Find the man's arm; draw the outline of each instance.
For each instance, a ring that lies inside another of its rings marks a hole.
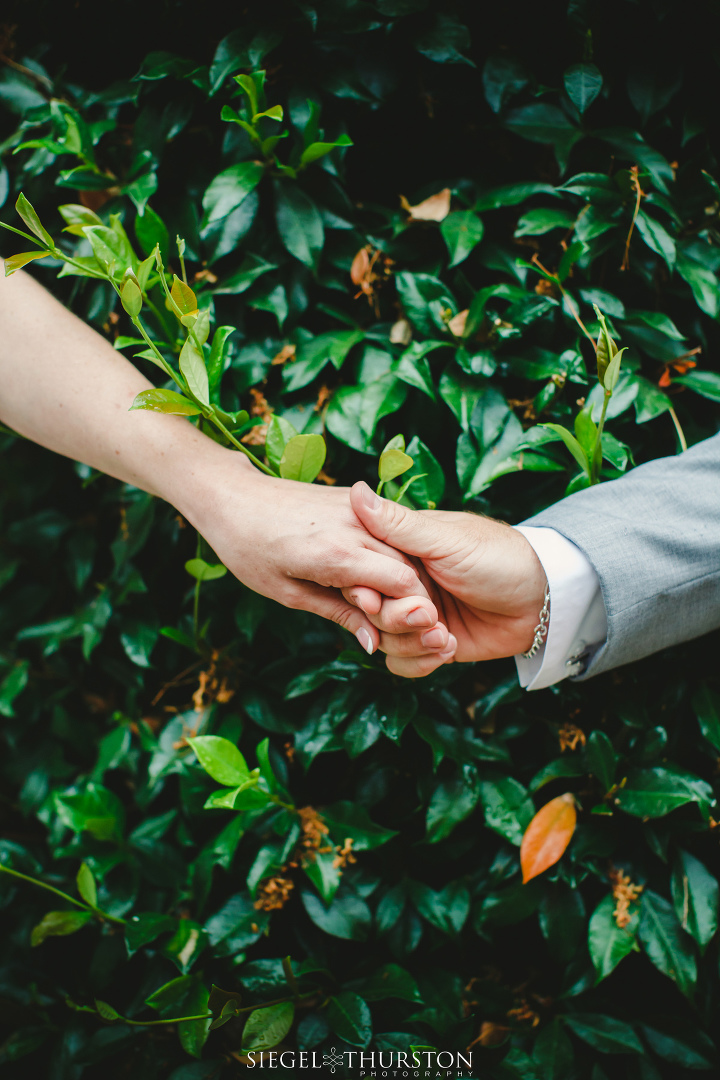
[[[523,523],[523,531],[466,513],[410,510],[376,496],[363,484],[356,484],[350,495],[356,514],[370,532],[420,561],[430,581],[431,595],[455,646],[453,651],[432,655],[421,634],[398,634],[385,614],[387,604],[363,589],[344,590],[346,598],[361,604],[381,633],[380,646],[388,655],[390,669],[410,677],[425,675],[444,662],[481,660],[521,654],[531,647],[547,579],[550,583],[550,646],[553,633],[562,635],[566,619],[577,620],[565,646],[571,654],[571,638],[585,647],[586,656],[563,670],[570,655],[563,658],[554,678],[534,683],[539,688],[568,675],[585,678],[720,627],[720,434],[678,456],[646,463],[622,478],[578,492]],[[576,607],[567,578],[569,565],[546,570],[540,548],[529,541],[532,530],[552,533],[581,557],[577,579],[583,581],[584,596]]]
[[[598,576],[607,618],[607,639],[589,659],[579,677],[584,679],[720,627],[720,433],[675,457],[653,460],[631,471],[627,476],[574,494],[528,520],[522,525],[550,527],[574,543],[585,554]]]
[[[0,279],[0,420],[29,439],[169,501],[196,527],[232,572],[249,587],[284,604],[321,614],[350,630],[369,652],[377,643],[378,633],[363,613],[345,601],[338,589],[361,580],[394,597],[427,595],[407,559],[365,532],[341,490],[265,477],[238,452],[224,449],[185,419],[153,412],[128,411],[136,395],[153,385],[107,341],[64,308],[29,276],[20,272]],[[428,626],[436,620],[435,608],[426,600]]]

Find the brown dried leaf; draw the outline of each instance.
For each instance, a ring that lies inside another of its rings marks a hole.
[[[287,361],[294,361],[296,358],[296,345],[292,344],[286,344],[274,357],[270,363],[274,366],[284,365]]]
[[[454,316],[447,323],[448,328],[454,336],[459,337],[463,336],[467,319],[469,313],[469,309],[465,309]]]
[[[392,326],[390,330],[389,337],[390,342],[394,344],[409,345],[412,338],[412,329],[411,325],[407,319],[403,317],[397,320]]]
[[[431,196],[415,206],[411,206],[404,196],[400,196],[401,207],[409,213],[411,221],[431,221],[440,222],[446,217],[450,211],[451,190],[446,188]]]
[[[524,883],[537,876],[559,861],[571,840],[576,826],[577,816],[575,800],[571,792],[554,798],[537,812],[525,831],[522,841],[520,855]]]

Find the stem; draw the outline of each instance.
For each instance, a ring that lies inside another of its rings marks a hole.
[[[633,166],[630,171],[633,176],[633,181],[636,192],[636,202],[630,227],[626,240],[624,255],[620,269],[622,271],[629,269],[629,256],[631,239],[641,204],[641,199],[644,195],[639,183],[638,172],[637,166]]]
[[[674,408],[672,406],[668,409],[674,424],[683,453],[688,449],[687,442],[682,428]]]
[[[597,434],[592,456],[590,481],[592,485],[599,482],[599,475],[602,463],[602,448],[601,444],[602,434],[611,393],[605,392],[601,415],[598,426]]]
[[[185,262],[183,254],[179,254],[179,258],[181,269],[181,273],[182,279],[185,285],[188,285],[187,278]]]
[[[536,252],[532,257],[531,262],[535,263],[557,286],[562,296],[567,302],[573,317],[583,333],[593,345],[593,348],[596,352],[596,345],[594,339],[585,326],[580,317],[579,312],[572,297],[567,293],[557,275],[552,274],[540,263]]]
[[[147,292],[145,294],[145,302],[156,318],[162,330],[165,334],[169,341],[176,336],[174,329],[167,324],[161,311],[150,298]]]
[[[376,492],[379,495],[381,495],[384,485],[385,482],[381,479],[377,487]]]
[[[211,1012],[206,1014],[180,1017],[149,1021],[137,1021],[122,1016],[118,1017],[118,1021],[134,1026],[152,1026],[174,1024],[186,1021],[196,1021],[210,1019],[214,1016]],[[236,1014],[246,1013],[276,1005],[291,1002],[297,1002],[307,999],[317,997],[317,990],[309,993],[291,998],[286,997],[244,1007],[236,1009]]]
[[[163,369],[173,380],[180,388],[184,392],[185,388],[173,370],[159,351],[156,345],[150,338],[143,326],[139,316],[131,317],[132,323],[140,333],[142,337],[155,354],[159,362]]]
[[[0,871],[31,884],[38,886],[59,896],[69,903],[81,908],[109,921],[125,925],[126,920],[112,916],[102,911],[74,898],[68,894],[38,879],[29,876],[8,867],[0,862]]]
[[[278,474],[264,464],[229,432],[225,426],[215,414],[213,412],[208,418],[225,436],[235,447],[243,453],[264,473],[272,477],[277,478]]]

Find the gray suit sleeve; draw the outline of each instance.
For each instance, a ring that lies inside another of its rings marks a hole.
[[[522,524],[549,527],[573,541],[584,553],[598,574],[608,620],[607,641],[590,657],[580,679],[585,679],[720,627],[720,433],[675,457],[653,460],[634,469],[627,476],[573,494]]]

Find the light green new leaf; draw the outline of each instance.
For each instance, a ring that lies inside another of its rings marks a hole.
[[[268,462],[272,468],[279,470],[280,462],[286,446],[290,440],[299,434],[292,424],[277,414],[273,414],[267,433],[265,447],[265,451]]]
[[[412,458],[401,450],[396,448],[391,448],[385,450],[379,458],[378,474],[381,481],[386,482],[394,479],[411,468],[414,463]]]
[[[348,135],[344,134],[339,137],[336,141],[330,142],[314,142],[305,148],[301,156],[298,167],[298,171],[324,156],[335,148],[354,145]]]
[[[54,243],[52,237],[49,233],[42,225],[38,215],[31,203],[27,199],[22,192],[20,193],[16,202],[15,207],[18,214],[33,234],[49,247],[54,247]]]
[[[39,945],[51,936],[66,936],[74,933],[83,928],[93,917],[91,912],[79,910],[75,911],[54,911],[48,912],[32,931],[30,944],[34,947]]]
[[[168,389],[155,389],[144,391],[137,395],[130,410],[146,410],[157,411],[170,414],[190,416],[200,414],[201,408],[178,392]]]
[[[245,759],[238,748],[227,739],[216,736],[197,736],[187,740],[194,750],[203,769],[215,780],[224,786],[234,788],[244,783],[249,779],[250,775]]]
[[[279,471],[282,478],[309,483],[313,482],[322,468],[326,455],[326,445],[322,436],[318,434],[295,435],[286,445],[279,463]]]
[[[590,475],[590,462],[578,440],[564,427],[561,425],[550,423],[539,425],[539,426],[554,433],[561,439],[576,461],[588,476]]]
[[[204,560],[200,558],[195,558],[185,562],[185,569],[192,577],[201,582],[215,580],[222,578],[227,574],[227,567],[221,564],[209,564]]]
[[[5,268],[5,277],[9,276],[32,261],[48,257],[50,253],[45,251],[35,251],[33,252],[27,252],[8,257],[4,262]]]
[[[76,881],[79,894],[87,903],[93,907],[97,906],[97,889],[94,877],[88,865],[83,862],[78,871]]]
[[[189,390],[202,405],[209,405],[209,380],[204,358],[191,338],[187,338],[182,348],[179,359],[179,367],[186,381]]]

